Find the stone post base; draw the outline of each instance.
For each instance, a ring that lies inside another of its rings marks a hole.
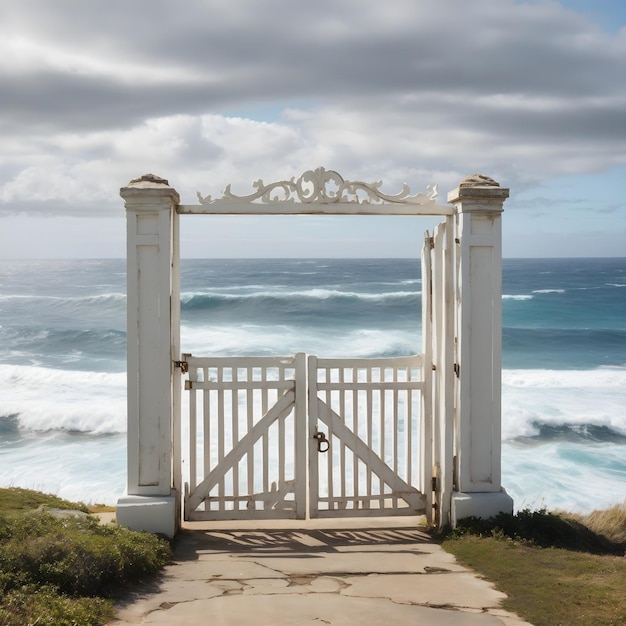
[[[503,490],[499,492],[453,492],[451,504],[451,520],[452,528],[456,527],[459,520],[469,517],[475,517],[486,519],[501,513],[513,514],[513,499]]]
[[[178,499],[173,490],[171,496],[154,496],[126,495],[120,498],[117,503],[116,520],[118,524],[136,531],[146,531],[151,533],[163,535],[173,539],[179,527],[180,511],[177,505]]]

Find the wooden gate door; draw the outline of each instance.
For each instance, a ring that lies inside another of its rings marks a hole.
[[[382,359],[322,359],[312,356],[308,359],[309,412],[310,517],[355,516],[416,515],[430,513],[430,420],[428,403],[424,401],[424,366],[422,354],[417,356]]]
[[[189,431],[183,437],[188,443],[189,482],[185,485],[184,510],[185,520],[304,518],[306,514],[306,369],[304,353],[289,357],[258,357],[202,358],[184,355],[188,374],[185,387],[189,392]]]

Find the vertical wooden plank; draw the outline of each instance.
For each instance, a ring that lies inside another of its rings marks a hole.
[[[366,372],[366,379],[369,384],[368,384],[366,392],[366,402],[367,410],[366,414],[367,424],[367,444],[370,449],[372,448],[373,438],[372,426],[373,418],[373,396],[371,384],[372,380],[372,367],[368,366]],[[368,498],[372,493],[372,473],[369,467],[366,467],[366,490]],[[368,506],[371,506],[371,500],[368,500]]]
[[[232,444],[230,449],[234,448],[237,444],[239,440],[239,393],[238,389],[234,388],[231,392],[231,412],[232,424],[231,428],[232,438]],[[238,462],[233,465],[232,472],[232,494],[234,498],[233,503],[234,510],[238,510],[239,506],[238,502],[239,492],[239,464]],[[236,384],[239,380],[239,368],[236,366],[232,368],[232,381]]]
[[[218,453],[217,462],[221,463],[225,455],[224,444],[224,425],[225,421],[224,398],[224,387],[218,384],[224,382],[224,367],[219,365],[217,378],[218,386],[217,430],[218,442]],[[219,481],[218,488],[218,494],[219,502],[218,507],[220,511],[224,510],[225,483],[223,478]]]
[[[295,450],[294,457],[295,501],[296,518],[301,519],[306,518],[308,509],[307,462],[307,435],[308,431],[307,418],[307,370],[306,357],[304,353],[298,353],[295,357],[295,388],[294,425]]]
[[[406,423],[405,427],[406,433],[406,469],[407,481],[410,486],[413,482],[413,404],[413,389],[407,389],[406,418]]]
[[[454,253],[455,246],[454,237],[454,216],[448,216],[445,223],[445,249],[443,257],[444,262],[442,292],[444,314],[443,319],[442,384],[439,401],[442,405],[441,412],[442,446],[441,457],[441,476],[440,521],[442,525],[448,524],[450,518],[451,498],[453,487],[454,465],[454,415],[455,377],[453,369],[453,365],[455,358],[455,332]]]
[[[393,446],[392,450],[393,458],[393,468],[395,473],[398,474],[399,464],[399,449],[398,445],[399,429],[399,390],[394,388],[393,395]],[[394,367],[394,382],[399,382],[399,367]],[[393,507],[397,509],[398,503],[398,497],[393,497]]]
[[[344,503],[339,506],[344,507],[346,500],[346,447],[345,442],[338,439],[337,443],[340,447],[340,496],[342,499]],[[345,418],[346,414],[345,397],[345,390],[340,387],[339,396],[339,408],[338,413]],[[345,380],[345,367],[340,367],[338,374],[338,382],[342,384]]]
[[[352,395],[353,411],[353,431],[354,435],[353,450],[356,450],[356,441],[358,436],[359,420],[359,412],[358,408],[359,396],[359,391],[355,388]],[[359,507],[359,501],[358,496],[360,495],[359,478],[359,463],[357,454],[353,452],[353,496],[355,497],[354,504],[355,509]],[[358,382],[358,368],[354,367],[352,369],[352,379],[354,382]]]
[[[263,489],[264,493],[268,493],[270,489],[269,472],[269,436],[267,430],[262,437],[263,470]],[[267,376],[268,368],[264,366],[261,368],[262,394],[262,406],[261,415],[265,415],[268,409],[268,401]]]
[[[380,441],[380,458],[385,462],[385,421],[386,413],[385,408],[386,398],[386,394],[385,390],[381,388],[380,391],[380,405],[379,409],[380,413],[379,417],[380,429],[380,433],[379,437]],[[385,505],[385,501],[384,497],[385,487],[383,479],[379,476],[379,493],[381,497],[379,506],[382,510]],[[386,378],[387,373],[385,367],[380,367],[380,374],[381,382],[387,379]]]
[[[247,468],[247,494],[252,495],[255,491],[254,478],[255,474],[254,469],[254,447],[251,443],[246,454]],[[250,385],[246,392],[247,434],[252,431],[254,424],[254,391]],[[247,381],[253,381],[253,367],[247,367]]]
[[[286,452],[285,447],[286,443],[285,434],[285,422],[287,418],[278,420],[278,488],[281,489],[285,482],[285,474]],[[285,381],[285,367],[281,364],[278,369],[278,381]]]
[[[197,446],[196,436],[197,430],[197,416],[196,418],[197,402],[196,397],[197,391],[193,389],[193,381],[197,379],[197,370],[194,369],[189,371],[189,378],[192,387],[189,392],[189,476],[190,489],[193,491],[197,484],[196,468],[197,460],[196,456]]]
[[[328,451],[325,453],[327,469],[327,486],[329,507],[331,510],[335,508],[333,501],[334,495],[334,488],[333,457],[334,451],[332,447],[335,443],[333,440],[333,434],[332,425],[327,425],[328,429],[327,438],[330,443]],[[327,388],[325,391],[325,402],[330,408],[332,405],[331,390]],[[325,367],[326,382],[331,382],[331,377],[332,375],[331,368]]]
[[[317,450],[317,445],[314,436],[317,430],[318,414],[318,406],[317,402],[318,394],[317,384],[318,378],[318,370],[317,357],[312,355],[308,357],[308,406],[309,410],[308,431],[308,442],[309,458],[308,462],[309,470],[309,516],[312,518],[317,517],[319,505],[319,460]]]
[[[433,376],[432,366],[433,362],[433,275],[432,264],[433,246],[437,245],[436,240],[430,238],[427,233],[422,252],[422,334],[423,352],[422,365],[420,369],[420,378],[424,383],[424,387],[420,397],[420,419],[419,444],[415,446],[415,453],[419,452],[419,489],[426,497],[426,513],[427,521],[431,523],[432,507],[432,473],[433,455],[432,422],[432,396],[431,392]]]
[[[210,390],[206,389],[202,389],[202,416],[203,438],[203,457],[202,462],[203,472],[202,481],[210,473],[211,467],[211,452],[210,448],[211,440],[211,410],[210,403],[211,401]],[[208,368],[203,368],[203,379],[204,381],[208,380]],[[194,395],[198,395],[197,391]]]

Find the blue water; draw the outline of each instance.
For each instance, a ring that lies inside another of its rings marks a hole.
[[[626,259],[528,259],[503,261],[503,484],[519,506],[546,506],[585,511],[624,501],[626,492]],[[0,485],[17,485],[41,489],[74,499],[114,503],[125,487],[125,306],[125,262],[121,260],[0,261]],[[421,283],[418,260],[320,260],[185,260],[182,266],[182,349],[198,355],[286,354],[302,351],[323,356],[391,356],[420,352]]]

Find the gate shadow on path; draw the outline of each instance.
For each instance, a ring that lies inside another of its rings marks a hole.
[[[321,552],[325,553],[336,552],[340,548],[353,547],[368,547],[370,552],[377,545],[381,546],[381,552],[385,551],[383,547],[433,543],[433,539],[426,531],[414,528],[377,528],[355,529],[309,529],[225,530],[221,529],[209,530],[185,530],[179,536],[176,543],[176,558],[182,560],[198,559],[198,554],[209,550],[212,554],[229,553],[257,553],[264,556],[279,555],[283,558],[290,555],[299,558],[306,558],[310,553]],[[415,553],[415,547],[409,551]]]

